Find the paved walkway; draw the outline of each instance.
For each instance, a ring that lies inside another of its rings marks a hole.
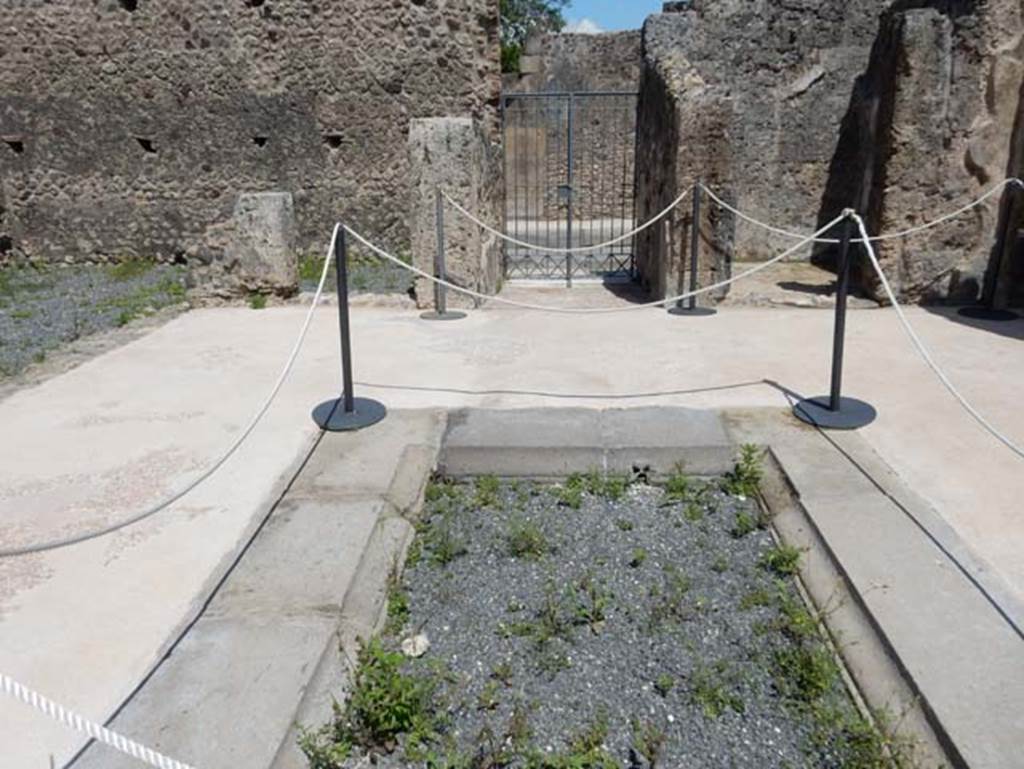
[[[426,323],[410,311],[360,308],[355,314],[354,343],[360,394],[375,396],[394,408],[473,405],[482,407],[683,405],[693,407],[782,406],[787,402],[783,389],[818,395],[827,387],[832,315],[818,310],[725,309],[716,317],[687,319],[647,310],[620,315],[560,316],[507,310],[475,312],[459,323]],[[143,338],[58,378],[0,401],[0,419],[6,439],[0,447],[0,520],[4,545],[50,536],[122,516],[158,498],[216,454],[246,420],[274,379],[303,317],[300,307],[257,311],[242,308],[194,311]],[[247,446],[213,480],[173,509],[113,536],[60,552],[0,562],[0,669],[94,718],[106,718],[133,688],[257,524],[316,437],[307,411],[338,387],[337,317],[326,307],[318,316],[292,382]],[[889,310],[863,310],[850,315],[846,391],[876,404],[881,418],[862,435],[909,485],[927,499],[1015,597],[1024,599],[1024,526],[1019,503],[1024,487],[1020,461],[980,430],[953,402],[914,354]],[[982,329],[958,322],[953,315],[914,310],[909,315],[962,390],[1006,432],[1024,441],[1024,414],[1016,405],[1024,362],[1019,346],[1024,321]],[[5,767],[46,767],[50,752],[63,761],[80,741],[15,702],[0,702],[0,740],[5,746]]]

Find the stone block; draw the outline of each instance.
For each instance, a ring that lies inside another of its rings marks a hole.
[[[413,260],[417,267],[432,274],[438,247],[438,223],[437,192],[443,190],[481,220],[497,227],[501,220],[499,203],[501,176],[497,153],[474,120],[468,117],[444,117],[412,120],[409,133],[408,148],[412,182],[409,222]],[[495,236],[490,235],[445,203],[442,207],[444,248],[448,281],[484,294],[496,293],[500,279],[500,244]],[[419,278],[416,285],[417,304],[422,307],[434,306],[434,288],[430,281]],[[449,306],[472,306],[476,303],[453,291],[448,291]]]
[[[291,193],[267,192],[241,194],[238,199],[233,212],[231,237],[225,250],[224,261],[241,288],[249,292],[272,293],[286,296],[294,294],[298,288],[298,279],[296,245],[296,223],[293,199]]]

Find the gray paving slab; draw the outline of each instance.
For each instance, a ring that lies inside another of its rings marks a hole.
[[[579,409],[465,410],[451,415],[439,465],[445,473],[456,477],[491,474],[513,477],[558,478],[572,473],[598,469],[613,472],[628,472],[635,466],[648,467],[656,474],[667,474],[680,462],[692,474],[717,474],[732,468],[735,450],[715,412],[677,408],[649,407],[636,409]]]
[[[201,618],[178,647],[120,715],[113,720],[112,728],[164,753],[203,769],[266,768],[278,752],[282,736],[287,733],[318,660],[335,637],[337,622],[333,616],[300,616],[286,617],[259,615],[240,618]],[[138,761],[101,744],[93,744],[74,765],[75,769],[139,769]]]

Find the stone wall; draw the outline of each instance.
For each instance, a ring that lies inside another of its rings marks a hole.
[[[209,232],[229,220],[241,193],[273,191],[293,194],[299,249],[319,251],[339,216],[396,250],[408,244],[407,204],[409,197],[407,131],[412,118],[449,114],[470,115],[478,121],[488,141],[497,141],[500,82],[497,4],[488,0],[449,0],[317,2],[306,0],[51,0],[0,0],[0,229],[0,260],[27,258],[48,261],[118,260],[133,257],[206,262],[221,257]]]
[[[505,75],[504,89],[506,93],[522,93],[526,92],[634,90],[638,87],[641,56],[641,35],[639,29],[619,32],[595,34],[564,33],[536,35],[528,40],[518,74]]]
[[[783,4],[766,0],[696,0],[670,4],[672,12],[650,17],[644,27],[639,154],[655,163],[660,147],[672,148],[669,168],[641,170],[637,218],[644,220],[695,178],[712,179],[741,209],[778,226],[806,233],[850,206],[864,212],[874,232],[904,229],[951,210],[976,197],[1007,175],[1022,171],[1020,115],[1024,27],[1020,0],[899,0],[893,4],[863,0],[800,0]],[[1024,251],[1016,233],[1024,227],[1024,207],[1009,196],[924,236],[881,244],[880,256],[902,298],[914,301],[1024,298],[1024,268],[1014,254]],[[745,222],[727,223],[720,234],[736,253],[702,256],[702,271],[710,275],[727,260],[761,261],[793,244],[791,239],[771,235]],[[682,211],[672,224],[684,237],[644,238],[639,256],[645,280],[659,289],[685,252],[689,213]],[[861,269],[859,277],[866,291],[879,294],[873,277]],[[812,256],[826,265],[832,262],[832,250],[819,248]],[[712,120],[725,121],[717,130],[707,130]],[[810,247],[793,258],[811,257]]]
[[[834,157],[831,183],[822,203],[821,218],[828,219],[847,204],[864,210],[873,232],[891,232],[916,226],[983,194],[1006,176],[1019,173],[1019,159],[1014,163],[1013,144],[1020,112],[1024,46],[1020,0],[993,0],[979,3],[959,2],[900,4],[882,16],[869,67],[853,90],[841,140]],[[1013,258],[1016,237],[1007,238],[1006,260],[1001,260],[1004,228],[1000,212],[1010,201],[1012,191],[938,228],[904,240],[883,241],[877,245],[878,256],[896,290],[909,301],[994,299],[1001,262],[1005,276],[998,293],[1002,302],[1014,293]],[[880,299],[877,277],[862,263],[862,284]]]

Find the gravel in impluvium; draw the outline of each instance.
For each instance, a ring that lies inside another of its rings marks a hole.
[[[77,265],[8,267],[0,269],[0,376],[13,376],[33,362],[41,362],[51,350],[90,334],[121,326],[165,307],[183,302],[185,295],[184,268],[139,260],[115,265]]]
[[[589,476],[558,486],[479,479],[475,485],[431,484],[425,517],[402,579],[392,587],[387,631],[364,655],[349,710],[340,709],[335,725],[302,740],[314,769],[376,765],[384,767],[585,769],[592,767],[878,767],[887,765],[881,736],[857,712],[811,615],[791,582],[798,551],[776,546],[755,500],[728,493],[729,480],[695,481],[677,475],[669,489]],[[419,635],[430,641],[422,658],[390,656],[404,682],[419,682],[424,688],[411,699],[387,694],[381,659]],[[402,701],[425,715],[400,734],[375,729]]]

